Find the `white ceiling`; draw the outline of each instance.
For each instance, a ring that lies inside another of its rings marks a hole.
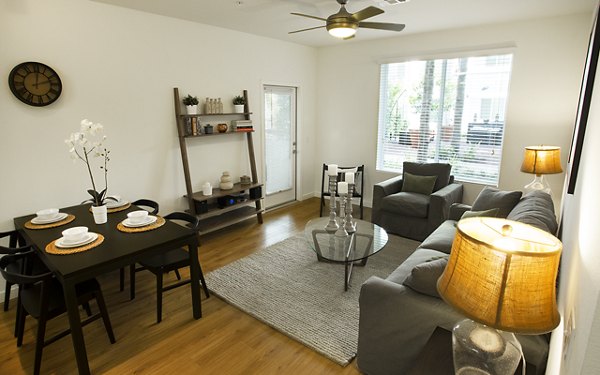
[[[592,12],[598,0],[411,0],[405,3],[390,5],[383,0],[348,0],[347,9],[351,14],[373,4],[386,12],[367,20],[374,22],[406,23],[406,28],[400,33],[378,30],[360,29],[354,39],[345,41],[336,39],[328,35],[325,29],[318,29],[295,34],[288,34],[289,31],[319,26],[325,23],[318,20],[291,15],[292,11],[326,18],[340,9],[336,0],[93,0],[99,2],[106,3],[171,17],[202,23],[311,46],[322,46],[401,35],[485,24],[588,12]]]

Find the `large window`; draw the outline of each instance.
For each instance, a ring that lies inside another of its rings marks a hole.
[[[403,161],[426,162],[447,162],[452,164],[452,173],[457,180],[492,185],[498,185],[508,90],[512,61],[512,54],[415,61],[381,64],[378,147],[377,152],[377,169],[387,171],[402,172]]]

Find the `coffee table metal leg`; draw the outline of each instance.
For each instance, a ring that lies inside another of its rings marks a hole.
[[[348,246],[348,247],[346,251],[345,258],[345,279],[344,290],[347,291],[349,286],[351,276],[353,268],[354,262],[350,260],[350,254],[355,251],[355,235],[354,233],[350,235],[350,238]]]

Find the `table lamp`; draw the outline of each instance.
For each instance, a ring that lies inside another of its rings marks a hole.
[[[535,174],[534,180],[525,186],[525,191],[541,190],[549,194],[551,194],[550,186],[544,178],[544,174],[552,174],[561,173],[562,169],[560,159],[560,147],[554,146],[529,146],[525,147],[524,159],[521,167],[521,171],[527,173]]]
[[[555,285],[562,248],[561,242],[549,233],[526,224],[505,219],[479,217],[460,220],[457,225],[457,231],[447,265],[437,284],[438,292],[445,301],[468,318],[458,323],[453,330],[453,355],[456,374],[469,375],[489,375],[514,374],[523,355],[521,346],[513,333],[528,334],[539,334],[549,332],[557,326],[560,320],[556,305]]]

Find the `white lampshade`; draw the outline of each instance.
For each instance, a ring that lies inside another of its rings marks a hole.
[[[356,28],[353,28],[349,26],[346,27],[336,27],[329,29],[328,30],[329,34],[333,36],[341,39],[348,38],[356,34]]]

